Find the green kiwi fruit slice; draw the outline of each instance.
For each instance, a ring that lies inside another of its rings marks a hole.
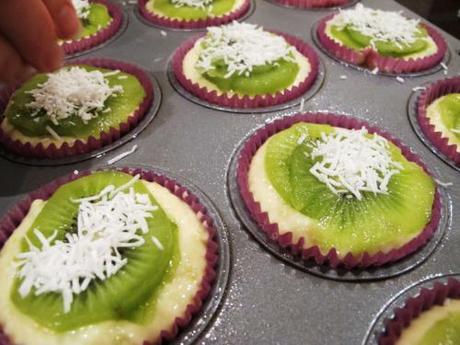
[[[90,5],[88,17],[82,20],[83,28],[77,39],[85,38],[95,34],[102,29],[106,28],[110,23],[112,19],[107,7],[105,5],[98,3],[91,3]]]
[[[231,11],[233,8],[237,0],[215,0],[212,2],[212,6],[205,8],[201,8],[186,6],[178,7],[173,4],[171,0],[153,0],[153,9],[170,18],[177,18],[185,20],[196,20],[205,19],[211,16],[221,16]]]
[[[348,25],[343,29],[348,37],[356,44],[363,48],[369,46],[370,43],[372,38],[363,34],[359,31],[354,29],[352,26]]]
[[[337,26],[333,25],[330,28],[330,30],[332,37],[338,40],[344,45],[349,48],[357,50],[359,50],[366,47],[368,45],[362,45],[356,42],[352,39],[349,36],[345,29],[342,29]]]
[[[108,320],[128,320],[141,323],[154,306],[156,294],[165,280],[173,274],[178,258],[177,226],[167,216],[142,182],[138,181],[132,186],[136,192],[149,195],[152,204],[159,207],[148,220],[149,232],[142,235],[146,242],[141,247],[129,248],[120,251],[124,257],[128,259],[128,263],[114,275],[104,281],[93,280],[87,290],[78,295],[74,295],[74,300],[68,313],[63,313],[63,302],[61,294],[51,293],[35,296],[33,290],[25,298],[21,297],[18,291],[20,280],[16,278],[10,297],[17,308],[23,313],[31,317],[39,324],[55,332],[62,332]],[[33,232],[36,228],[47,237],[58,231],[57,239],[62,240],[67,232],[75,232],[78,204],[70,200],[98,194],[106,185],[122,186],[131,180],[133,176],[120,172],[108,171],[94,173],[63,185],[51,196],[28,231],[27,236],[35,246],[42,247]],[[151,239],[152,235],[159,239],[164,248],[160,250]],[[21,245],[21,251],[28,251],[29,248],[24,238]]]
[[[299,123],[271,137],[267,143],[265,159],[265,170],[270,182],[286,204],[290,205],[295,211],[303,214],[316,221],[317,226],[308,233],[312,242],[326,252],[334,248],[341,254],[352,253],[356,255],[366,252],[373,253],[384,248],[393,248],[422,231],[430,219],[435,192],[435,182],[421,167],[405,158],[398,147],[389,142],[389,150],[393,160],[401,164],[404,168],[400,173],[393,176],[388,186],[389,194],[375,194],[365,191],[362,199],[348,198],[344,195],[336,195],[323,183],[316,179],[309,171],[316,161],[311,158],[312,143],[321,138],[321,133],[328,134],[335,130],[332,126],[307,123]],[[306,138],[300,145],[298,139]]]
[[[300,69],[297,63],[281,59],[274,63],[261,66],[256,66],[248,76],[235,74],[227,78],[225,77],[228,72],[227,66],[222,64],[216,63],[214,70],[204,73],[204,77],[216,85],[223,91],[233,91],[241,94],[250,96],[270,94],[286,89],[293,84]]]
[[[110,86],[121,85],[124,91],[108,98],[105,104],[105,109],[97,114],[98,116],[84,124],[80,117],[75,115],[60,121],[58,125],[53,124],[44,111],[39,112],[35,117],[32,111],[26,105],[34,99],[28,92],[47,80],[47,74],[38,74],[33,77],[22,85],[12,96],[4,115],[15,128],[25,135],[33,137],[47,137],[50,135],[46,128],[48,126],[52,128],[59,136],[69,136],[75,138],[85,139],[91,136],[98,138],[102,132],[108,132],[110,128],[119,128],[120,124],[126,122],[129,117],[139,106],[142,102],[146,94],[142,85],[136,77],[127,73],[121,72],[117,74],[106,76]],[[86,65],[77,65],[88,71],[98,70],[104,73],[112,72],[112,70]]]
[[[440,98],[438,104],[441,115],[441,119],[443,123],[449,130],[453,130],[452,133],[460,140],[460,93],[452,93],[444,96]]]
[[[377,51],[384,56],[401,57],[412,54],[420,52],[427,48],[428,44],[426,40],[422,39],[416,39],[413,43],[407,44],[398,44],[391,42],[381,41],[377,41],[375,44]]]
[[[422,337],[420,341],[414,345],[441,345],[456,344],[460,344],[460,312],[451,312],[444,318],[436,322],[432,327],[428,329]]]
[[[407,44],[398,44],[393,42],[381,41],[375,41],[375,47],[379,53],[385,56],[401,57],[420,52],[427,48],[428,44],[425,38],[429,35],[426,30],[421,26],[416,36],[419,37],[413,43]],[[352,25],[348,25],[343,29],[333,25],[331,28],[331,32],[332,36],[342,42],[347,47],[358,50],[370,46],[372,38],[369,36],[363,34],[358,30],[354,29]]]

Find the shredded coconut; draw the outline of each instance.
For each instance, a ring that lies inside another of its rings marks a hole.
[[[153,236],[151,236],[151,239],[155,246],[160,250],[164,250],[164,248],[162,244],[157,237]]]
[[[394,42],[399,45],[404,44],[411,44],[417,39],[417,35],[420,31],[419,27],[420,21],[415,19],[409,19],[403,16],[401,12],[387,11],[377,10],[366,7],[361,4],[357,4],[353,9],[341,10],[339,14],[334,17],[333,24],[342,29],[349,26],[366,36],[371,37],[371,44],[374,45],[376,41]]]
[[[228,78],[235,74],[249,76],[254,67],[274,63],[279,60],[294,61],[292,54],[295,48],[289,45],[283,37],[270,33],[255,25],[244,23],[240,23],[235,21],[228,25],[208,28],[208,32],[202,44],[203,48],[195,67],[204,73],[215,69],[215,62],[222,62],[227,66],[228,72],[225,77]]]
[[[89,16],[90,8],[90,4],[88,0],[72,0],[72,3],[76,11],[79,18],[81,19],[85,19]]]
[[[375,194],[387,194],[390,179],[403,168],[399,163],[392,161],[388,148],[388,141],[384,138],[377,135],[369,136],[366,128],[359,130],[348,130],[338,129],[330,135],[322,134],[321,140],[317,140],[313,145],[311,155],[312,159],[320,158],[309,171],[319,180],[326,184],[333,193],[352,195],[361,201],[364,192],[371,192]]]
[[[207,7],[211,6],[214,1],[215,0],[171,0],[172,4],[176,7],[184,7],[184,6],[197,8],[204,9]]]
[[[136,143],[131,149],[116,156],[111,159],[107,162],[108,165],[112,165],[128,156],[132,154],[137,150],[138,146]]]
[[[43,84],[39,84],[37,88],[28,92],[34,99],[25,106],[33,110],[32,116],[36,116],[43,109],[54,125],[58,125],[60,120],[63,120],[75,115],[81,118],[84,123],[86,123],[97,116],[97,112],[102,111],[105,103],[108,98],[124,91],[122,86],[118,85],[111,87],[102,72],[97,70],[88,71],[80,67],[73,66],[73,67],[62,69],[55,73],[48,74],[48,78]]]
[[[153,211],[158,210],[157,206],[152,204],[147,194],[140,194],[135,192],[131,185],[138,180],[138,176],[125,185],[117,189],[112,185],[107,186],[97,195],[73,201],[79,204],[76,233],[66,233],[64,240],[56,240],[57,230],[48,239],[36,228],[33,232],[40,243],[40,247],[36,246],[26,237],[30,250],[17,255],[17,275],[23,279],[18,291],[23,298],[34,290],[35,295],[52,292],[61,294],[63,298],[63,308],[65,313],[69,312],[73,301],[73,295],[77,295],[86,290],[92,281],[98,279],[102,281],[114,275],[127,263],[128,259],[123,257],[118,250],[125,248],[134,248],[143,245],[145,241],[142,236],[149,231],[147,220],[153,217]]]

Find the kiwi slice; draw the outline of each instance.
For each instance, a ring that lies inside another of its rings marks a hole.
[[[416,345],[439,345],[460,344],[460,312],[452,312],[454,313],[449,313],[446,317],[438,321],[429,329],[425,333],[421,339]]]
[[[63,313],[63,300],[61,294],[51,293],[35,296],[33,291],[23,299],[17,290],[21,282],[19,278],[16,279],[10,296],[15,306],[23,313],[31,317],[39,324],[55,332],[69,331],[87,325],[109,320],[128,320],[142,323],[145,309],[155,304],[155,294],[174,269],[178,251],[177,226],[167,216],[142,182],[138,181],[132,186],[136,192],[149,195],[152,204],[159,207],[152,218],[147,219],[149,232],[142,235],[146,242],[141,247],[129,248],[120,251],[124,257],[128,259],[128,263],[113,276],[104,281],[93,280],[87,290],[78,295],[74,295],[74,300],[68,313]],[[28,231],[27,236],[35,246],[42,247],[33,232],[36,228],[48,237],[58,230],[57,240],[63,240],[66,233],[75,231],[79,205],[70,200],[97,194],[108,185],[120,186],[130,181],[132,176],[121,172],[107,171],[92,174],[61,186],[50,198]],[[161,251],[151,239],[153,234],[165,247]],[[24,238],[21,245],[21,251],[28,251],[29,248]]]
[[[352,253],[356,255],[366,252],[373,253],[385,248],[397,247],[408,239],[418,234],[430,220],[432,205],[434,200],[435,186],[433,179],[418,165],[405,159],[398,147],[390,142],[389,149],[393,160],[400,163],[404,168],[400,173],[393,176],[388,186],[389,194],[375,194],[365,191],[362,200],[335,194],[323,183],[316,179],[309,171],[316,162],[310,155],[313,143],[321,138],[321,133],[328,134],[335,130],[332,126],[306,123],[300,123],[271,137],[268,142],[265,159],[265,169],[270,182],[283,200],[295,210],[316,221],[317,225],[308,233],[314,243],[327,253],[333,247],[341,254]],[[302,143],[298,144],[300,137],[307,137]]]
[[[150,0],[150,7],[164,15],[170,18],[177,18],[187,20],[196,20],[205,19],[211,16],[220,16],[230,12],[233,8],[237,0],[213,0],[212,5],[204,9],[195,7],[186,6],[178,7],[173,4],[171,0]]]
[[[106,28],[109,25],[112,18],[107,7],[105,5],[98,3],[91,3],[90,5],[88,17],[82,20],[83,29],[79,35],[76,39],[85,38],[95,34],[102,29]]]
[[[452,93],[444,96],[440,98],[438,104],[441,115],[441,119],[444,125],[460,140],[460,93]]]
[[[284,90],[294,83],[300,68],[297,63],[281,59],[274,63],[261,66],[255,66],[249,76],[235,74],[227,78],[228,69],[226,65],[217,62],[214,70],[206,72],[203,76],[208,80],[219,87],[223,91],[233,91],[245,95],[251,96],[268,94],[272,94],[278,91]]]
[[[420,52],[427,48],[428,44],[425,39],[416,39],[413,43],[407,44],[398,44],[393,42],[379,41],[375,42],[375,46],[378,52],[384,56],[401,57]]]
[[[350,39],[356,44],[363,48],[368,46],[370,44],[372,37],[363,34],[359,31],[355,29],[351,26],[347,25],[344,29],[345,32]]]
[[[114,75],[110,75],[106,77],[110,86],[119,85],[123,87],[123,92],[110,97],[106,101],[104,110],[98,113],[96,117],[86,123],[83,122],[80,117],[75,115],[60,121],[58,125],[53,124],[44,111],[40,111],[37,115],[33,116],[33,112],[26,105],[34,99],[28,92],[34,89],[48,78],[46,74],[38,74],[23,84],[12,96],[4,115],[15,128],[25,135],[33,137],[47,137],[50,135],[46,128],[48,126],[52,128],[58,135],[71,137],[85,139],[91,136],[98,138],[102,132],[106,132],[111,128],[119,128],[120,124],[126,122],[130,115],[136,110],[143,100],[146,94],[144,89],[138,79],[133,75],[122,72]],[[112,72],[112,70],[86,65],[77,65],[88,71],[98,70],[103,73]]]

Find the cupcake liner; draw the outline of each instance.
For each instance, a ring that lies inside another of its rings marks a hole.
[[[143,18],[154,25],[156,25],[168,28],[179,29],[201,29],[212,26],[217,26],[229,23],[242,17],[250,10],[251,4],[251,0],[245,0],[241,6],[235,10],[225,15],[196,20],[189,20],[173,19],[155,14],[149,11],[146,6],[149,0],[138,0],[138,9]]]
[[[95,47],[103,43],[108,40],[116,34],[121,28],[123,21],[123,11],[119,5],[107,0],[93,0],[89,2],[99,3],[107,7],[112,19],[111,23],[107,27],[100,30],[91,36],[71,41],[65,41],[62,46],[66,55],[70,55],[85,51]]]
[[[351,64],[358,65],[363,65],[366,63],[366,59],[371,49],[370,48],[366,48],[360,51],[354,50],[347,47],[338,43],[328,36],[326,32],[327,23],[336,15],[332,14],[322,19],[321,19],[318,25],[317,34],[318,39],[325,49],[335,56],[339,59]]]
[[[276,0],[278,3],[287,6],[291,7],[304,8],[325,8],[341,6],[345,5],[351,2],[349,1],[351,0]]]
[[[324,48],[339,59],[351,64],[364,66],[372,70],[376,68],[381,72],[399,74],[420,72],[432,68],[441,62],[447,52],[447,43],[441,34],[431,26],[423,23],[421,24],[426,30],[437,46],[437,52],[432,55],[420,58],[412,58],[408,60],[401,58],[387,57],[380,54],[372,48],[366,48],[358,51],[344,46],[331,39],[326,33],[326,29],[327,23],[336,15],[334,14],[323,18],[319,23],[317,33],[317,37]]]
[[[139,174],[141,179],[151,182],[155,182],[166,188],[172,193],[188,205],[195,213],[209,234],[206,252],[205,256],[206,260],[206,267],[198,290],[182,315],[177,317],[169,329],[162,330],[158,338],[153,341],[144,341],[144,345],[149,345],[160,344],[164,341],[171,341],[177,336],[180,330],[187,326],[200,309],[208,296],[215,280],[216,274],[215,268],[219,257],[219,246],[215,239],[217,231],[214,225],[214,222],[207,209],[194,194],[174,180],[165,176],[152,171],[140,168],[124,168],[116,169],[134,176]],[[84,176],[90,175],[92,171],[83,171],[76,174],[71,174],[57,179],[31,193],[10,210],[0,221],[0,249],[2,248],[11,234],[20,224],[29,211],[32,202],[37,199],[45,200],[49,199],[58,188],[64,184],[78,179]],[[14,345],[3,332],[0,326],[0,345]]]
[[[128,118],[126,122],[120,124],[119,128],[112,128],[107,132],[102,132],[99,139],[92,136],[88,138],[86,142],[77,139],[73,144],[64,143],[61,147],[57,147],[54,143],[46,147],[41,143],[35,146],[29,143],[25,144],[11,138],[0,127],[0,142],[10,151],[21,156],[32,158],[40,158],[57,159],[84,154],[92,151],[97,150],[114,142],[134,128],[144,117],[152,103],[153,99],[153,85],[149,77],[145,71],[134,65],[114,60],[106,59],[95,58],[91,59],[84,59],[70,62],[69,65],[82,64],[88,64],[98,67],[122,71],[133,75],[139,80],[146,92],[146,96],[135,112]],[[6,107],[8,100],[14,92],[14,88],[10,88],[0,92],[0,109]]]
[[[311,70],[307,78],[297,86],[287,90],[277,92],[275,95],[263,95],[252,97],[234,95],[230,97],[225,94],[218,95],[216,91],[210,91],[205,87],[203,87],[187,78],[183,70],[183,61],[186,55],[203,35],[189,39],[185,42],[177,49],[172,58],[172,67],[174,75],[178,82],[189,92],[203,100],[213,104],[230,108],[255,108],[268,107],[284,103],[297,98],[307,92],[317,79],[319,71],[319,59],[317,53],[306,43],[297,37],[275,31],[270,31],[285,38],[288,43],[293,46],[303,55],[308,59],[311,66]]]
[[[432,288],[422,288],[419,292],[417,296],[408,299],[402,308],[396,308],[394,311],[394,317],[390,320],[386,319],[386,328],[384,333],[379,337],[378,342],[379,345],[395,345],[405,328],[409,327],[412,321],[433,307],[439,305],[443,305],[447,298],[460,299],[460,281],[454,278],[449,278],[446,283],[436,282]]]
[[[394,138],[389,134],[360,120],[348,116],[325,113],[306,113],[279,119],[258,130],[245,143],[238,159],[237,174],[237,182],[240,194],[249,213],[268,238],[278,244],[281,248],[289,250],[294,255],[300,257],[304,260],[313,260],[317,265],[328,264],[331,268],[343,267],[347,269],[358,268],[365,268],[373,266],[381,266],[388,263],[397,261],[407,256],[423,246],[432,236],[436,230],[440,221],[442,204],[439,192],[437,189],[432,209],[431,220],[420,234],[402,247],[393,249],[387,253],[379,252],[375,254],[364,253],[359,255],[347,254],[340,258],[334,247],[326,255],[322,254],[318,246],[304,248],[304,238],[300,238],[296,243],[291,232],[280,234],[278,225],[270,222],[268,213],[262,211],[260,203],[255,200],[248,187],[248,173],[252,159],[256,152],[269,137],[299,122],[306,122],[324,124],[351,129],[361,129],[364,125],[370,133],[375,133],[389,140],[399,147],[406,159],[419,165],[429,174],[428,170],[418,156],[413,153],[397,139]]]
[[[423,91],[417,100],[416,105],[417,120],[418,120],[420,127],[425,135],[436,148],[454,162],[456,166],[460,166],[460,149],[457,145],[448,143],[448,138],[444,137],[441,132],[436,131],[435,126],[431,124],[429,119],[427,116],[427,107],[435,100],[449,93],[460,93],[460,77],[452,77],[454,78],[444,79],[436,82]]]

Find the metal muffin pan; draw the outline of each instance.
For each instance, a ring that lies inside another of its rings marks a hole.
[[[109,44],[84,56],[106,57],[135,63],[152,72],[162,89],[163,101],[155,120],[134,140],[139,149],[121,161],[119,165],[153,164],[185,177],[209,196],[220,213],[229,233],[231,249],[231,273],[225,297],[216,316],[195,343],[227,345],[242,344],[306,344],[351,345],[362,344],[373,321],[388,302],[408,286],[439,273],[460,272],[460,258],[456,253],[460,244],[460,200],[459,173],[444,163],[423,144],[413,130],[407,116],[407,102],[414,87],[446,77],[441,71],[431,75],[408,78],[402,84],[391,78],[371,75],[342,65],[319,51],[326,70],[326,79],[320,91],[305,103],[304,111],[318,111],[343,112],[368,121],[401,139],[417,153],[442,182],[455,182],[445,191],[451,197],[452,219],[440,244],[425,262],[408,272],[392,278],[362,282],[345,282],[326,279],[303,271],[283,262],[271,254],[250,236],[234,213],[226,191],[226,177],[231,157],[241,141],[256,128],[277,117],[297,112],[299,107],[257,114],[232,114],[204,107],[188,100],[174,90],[168,80],[167,71],[168,59],[179,45],[197,33],[179,31],[159,30],[142,22],[134,15],[135,5],[127,3],[129,25],[125,32]],[[75,164],[56,167],[30,167],[0,158],[0,207],[4,212],[27,193],[56,178],[72,171],[104,166],[107,160],[130,148],[126,145],[103,156]],[[266,1],[258,0],[254,12],[246,21],[299,36],[312,45],[311,29],[313,24],[332,11],[300,11],[273,5]],[[401,6],[390,0],[362,0],[364,5],[387,10],[402,10]],[[452,54],[447,76],[460,74],[460,56]],[[460,48],[460,40],[444,34],[453,52]]]

